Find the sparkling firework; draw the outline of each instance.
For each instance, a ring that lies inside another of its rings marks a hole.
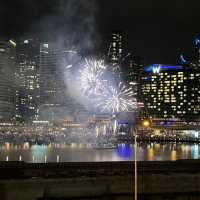
[[[93,97],[102,93],[102,84],[103,80],[102,77],[106,68],[106,67],[104,64],[104,60],[86,59],[85,58],[85,63],[86,63],[83,70],[80,71],[81,75],[80,78],[81,84],[81,88],[85,94],[89,97]]]
[[[112,86],[108,86],[106,89],[106,92],[104,92],[103,96],[104,97],[99,99],[99,102],[97,106],[102,110],[102,112],[106,111],[114,113],[122,112],[126,112],[131,111],[137,108],[137,103],[135,98],[134,97],[134,93],[131,87],[130,88],[125,86],[121,81],[116,89]]]
[[[92,100],[95,106],[96,107],[101,110],[101,112],[117,113],[122,112],[130,112],[136,109],[137,107],[137,102],[134,96],[135,95],[133,91],[132,87],[128,87],[121,82],[115,87],[112,84],[112,83],[105,79],[105,74],[107,71],[107,69],[104,63],[103,59],[99,60],[91,59],[85,59],[85,64],[80,72],[80,84],[81,92],[91,100]]]

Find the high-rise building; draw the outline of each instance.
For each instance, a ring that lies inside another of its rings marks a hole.
[[[111,35],[111,39],[110,37],[109,42],[108,59],[109,63],[112,65],[112,70],[115,71],[120,69],[121,59],[123,58],[124,44],[124,33],[121,31],[113,31]]]
[[[67,49],[63,47],[57,43],[41,43],[40,46],[40,63],[39,61],[40,69],[40,96],[39,119],[42,120],[55,121],[59,121],[69,116],[74,118],[74,114],[77,113],[78,108],[79,104],[71,96],[72,91],[68,91],[74,87],[70,87],[74,80],[71,81],[74,68],[74,64],[77,60],[77,53],[71,50]],[[71,74],[69,79],[67,76],[66,71]]]
[[[155,64],[145,67],[141,79],[141,91],[147,117],[156,118],[160,118],[165,119],[174,118],[184,120],[189,120],[198,119],[200,116],[200,70],[198,69],[187,66],[175,66]]]
[[[26,39],[18,42],[17,47],[17,68],[15,76],[17,85],[16,94],[16,112],[15,116],[17,121],[24,122],[30,122],[38,119],[39,94],[39,59],[39,41],[32,39]]]
[[[62,74],[58,65],[58,62],[61,51],[59,47],[54,43],[41,43],[40,46],[40,58],[39,62],[40,66],[40,106],[39,111],[40,119],[47,120],[55,120],[56,114],[61,106],[63,102],[64,90],[64,83],[61,81],[63,80],[61,76]]]
[[[129,55],[125,62],[122,65],[122,71],[121,75],[122,79],[127,85],[132,86],[134,92],[138,94],[138,87],[140,79],[140,76],[142,72],[143,68],[143,62],[141,57],[139,56]]]
[[[15,112],[15,83],[14,79],[15,65],[15,48],[16,44],[15,42],[11,40],[9,41],[1,40],[0,43],[0,93],[0,121],[9,121],[13,120]]]

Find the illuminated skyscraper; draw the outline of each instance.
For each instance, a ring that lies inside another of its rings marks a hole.
[[[40,68],[40,100],[40,106],[39,111],[40,119],[45,120],[51,120],[53,121],[55,119],[56,111],[61,106],[63,102],[64,90],[64,83],[62,83],[63,78],[61,76],[62,74],[59,68],[58,64],[60,52],[60,50],[55,43],[43,43],[41,44],[40,45],[40,62],[39,60]]]
[[[148,117],[157,118],[170,119],[168,118],[189,119],[196,119],[200,117],[200,70],[191,67],[185,66],[171,66],[165,65],[156,64],[145,67],[144,70],[141,81],[141,91],[143,100]]]
[[[64,118],[69,116],[71,117],[74,113],[78,106],[75,101],[70,95],[70,88],[66,84],[70,85],[70,81],[65,76],[66,71],[74,70],[74,63],[77,59],[76,52],[62,48],[59,44],[55,43],[41,43],[40,46],[40,59],[39,63],[40,67],[40,97],[39,118],[40,120],[57,121],[63,120]],[[74,55],[76,58],[75,60]]]
[[[115,71],[120,69],[121,60],[123,56],[123,52],[124,48],[123,50],[124,40],[123,35],[124,35],[122,31],[113,31],[111,35],[111,38],[109,42],[110,42],[109,46],[109,50],[108,54],[109,64],[110,62],[113,68],[114,69],[111,69]]]
[[[19,41],[18,45],[17,46],[17,61],[16,80],[17,85],[16,96],[16,120],[23,122],[30,122],[38,119],[38,115],[39,95],[39,65],[38,61],[39,55],[39,41],[31,39],[27,39],[25,40]]]
[[[136,56],[130,55],[122,65],[122,74],[121,76],[123,80],[126,84],[128,84],[133,87],[134,92],[138,93],[138,86],[140,78],[141,73],[143,69],[143,62],[141,57],[140,56]]]
[[[15,42],[11,40],[10,41],[6,41],[2,40],[4,41],[0,41],[0,89],[0,121],[10,121],[13,119],[15,112],[15,83],[14,79],[15,65],[15,48],[16,44]]]
[[[134,55],[128,51],[128,38],[126,32],[122,31],[113,31],[111,34],[110,40],[109,41],[108,62],[110,65],[110,70],[112,73],[113,80],[118,82],[122,80],[125,84],[130,86],[133,88],[134,92],[138,94],[138,87],[140,71],[142,71],[142,58],[139,56]]]

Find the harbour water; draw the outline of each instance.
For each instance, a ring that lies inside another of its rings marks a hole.
[[[0,161],[21,161],[37,163],[52,162],[85,162],[89,161],[93,162],[102,161],[121,161],[134,160],[134,145],[132,144],[123,143],[117,144],[115,148],[95,148],[88,144],[81,144],[71,143],[73,144],[52,143],[48,145],[31,145],[28,143],[18,144],[18,145],[10,143],[2,143],[0,146]],[[166,160],[189,159],[200,159],[200,144],[174,143],[137,143],[137,160],[144,161],[161,161]]]

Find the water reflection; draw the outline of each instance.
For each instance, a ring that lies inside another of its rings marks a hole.
[[[46,145],[34,145],[30,147],[30,155],[34,156],[34,162],[47,162],[47,158],[46,153],[47,155],[49,151],[48,150],[48,146]],[[30,158],[29,159],[30,161]]]
[[[115,161],[130,160],[134,160],[134,144],[118,144],[115,149],[110,148],[96,149],[92,148],[92,145],[86,144],[78,144],[74,143],[70,144],[60,143],[54,143],[47,145],[30,145],[29,143],[19,144],[5,143],[0,145],[0,161],[13,161],[40,162],[65,162],[104,161]],[[189,159],[199,159],[200,151],[199,144],[168,143],[137,143],[137,159],[150,161],[151,160],[166,160]]]
[[[148,148],[147,153],[147,159],[151,161],[154,160],[154,149],[152,148]]]
[[[122,143],[123,144],[118,144],[116,150],[118,156],[123,158],[126,159],[126,158],[131,159],[133,152],[132,154],[133,149],[131,148],[130,144],[126,144]]]
[[[57,155],[56,160],[57,164],[60,160],[60,159],[59,155]]]
[[[195,144],[195,145],[191,147],[191,150],[192,156],[194,159],[198,159],[199,157],[199,145]]]
[[[171,153],[171,159],[172,161],[177,159],[177,154],[176,150],[172,150]]]
[[[9,156],[6,156],[6,161],[9,161]]]

